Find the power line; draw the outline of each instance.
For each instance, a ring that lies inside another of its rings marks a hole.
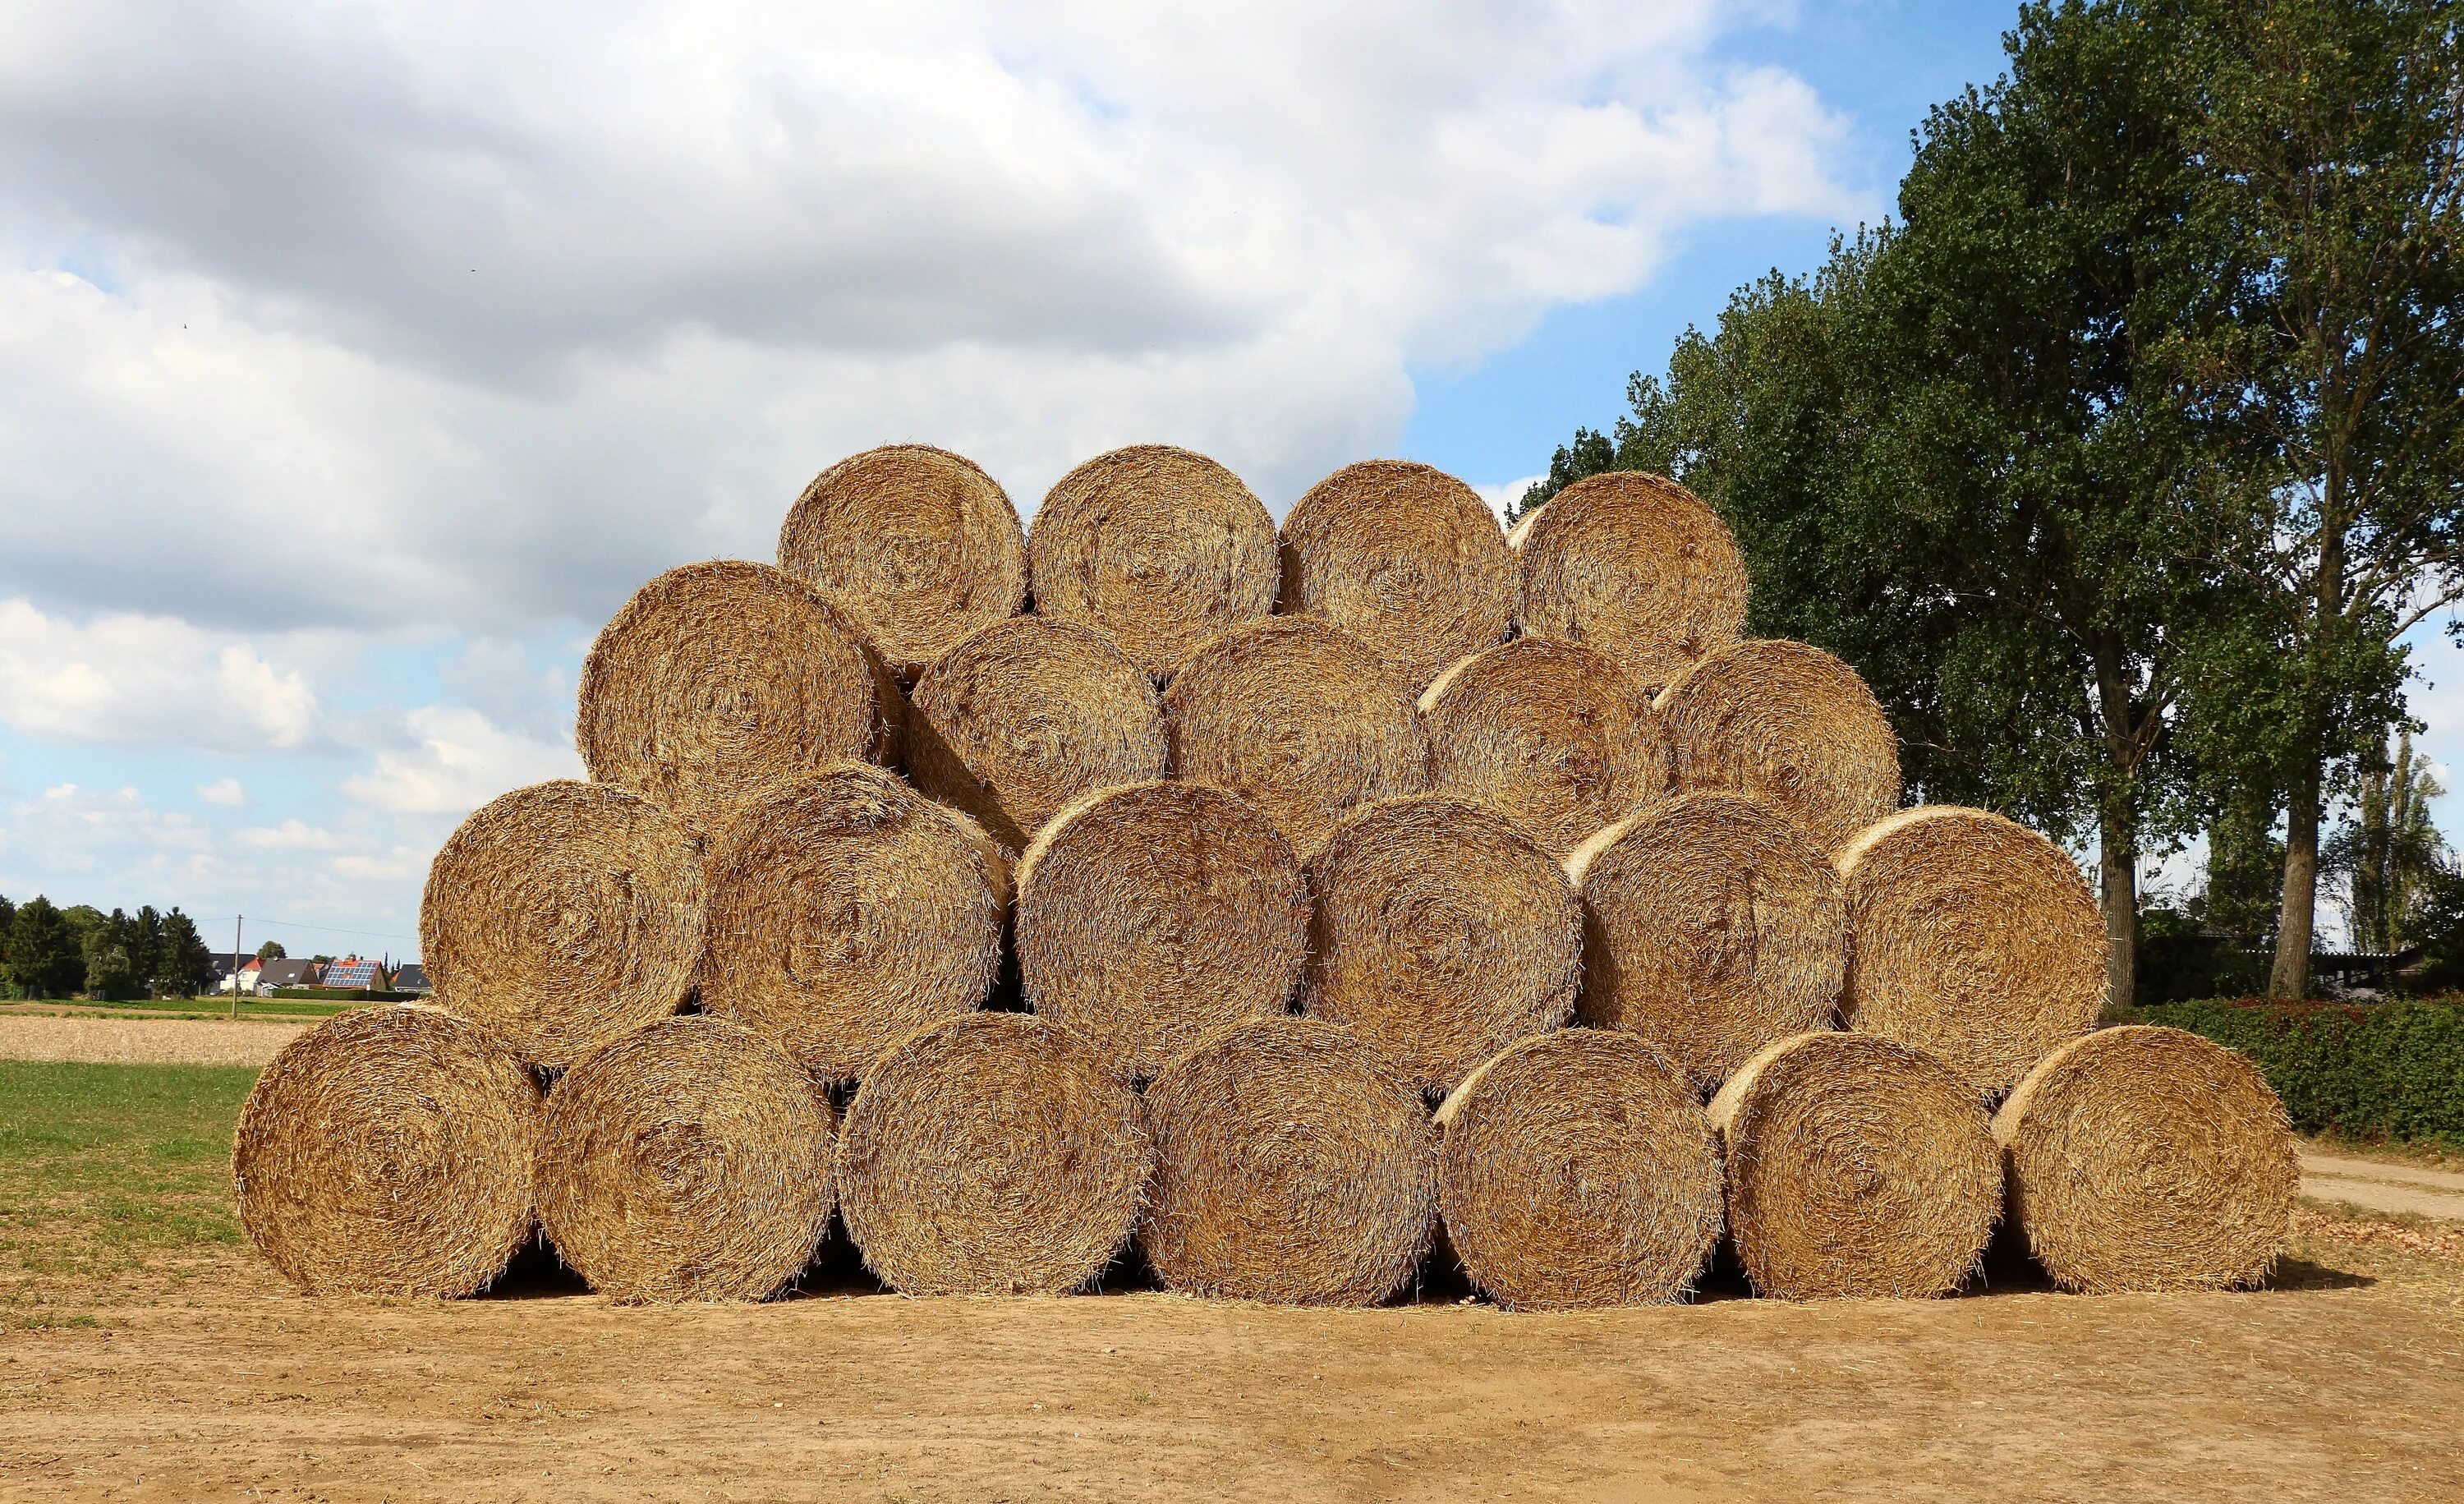
[[[246,921],[253,925],[295,928],[323,933],[336,933],[369,938],[398,939],[416,941],[419,937],[393,932],[373,932],[328,925],[319,925],[259,917]],[[191,917],[194,922],[201,924],[231,922],[237,917]]]

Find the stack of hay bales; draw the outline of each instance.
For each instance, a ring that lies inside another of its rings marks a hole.
[[[759,1299],[789,1290],[837,1228],[885,1283],[907,1294],[1062,1294],[1090,1288],[1134,1246],[1165,1287],[1201,1296],[1363,1305],[1408,1289],[1440,1245],[1493,1300],[1518,1309],[1683,1299],[1725,1237],[1755,1290],[1781,1297],[1943,1294],[1969,1280],[2006,1218],[2058,1285],[2084,1291],[2230,1287],[2263,1277],[2283,1239],[2298,1179],[2284,1113],[2246,1060],[2169,1029],[2093,1030],[2102,1000],[2102,927],[2077,865],[2041,836],[1980,809],[1905,808],[1890,722],[1853,669],[1814,646],[1747,638],[1747,566],[1716,513],[1669,479],[1619,473],[1572,485],[1507,537],[1460,480],[1401,461],[1347,466],[1300,498],[1281,531],[1243,483],[1202,454],[1148,445],[1090,459],[1056,484],[1028,530],[989,475],[942,450],[897,445],[833,465],[797,501],[781,532],[779,564],[695,564],[653,579],[609,621],[584,666],[577,736],[591,781],[516,789],[471,816],[434,860],[421,919],[438,1006],[347,1014],[303,1036],[266,1071],[241,1119],[234,1164],[242,1223],[275,1268],[306,1292],[458,1295],[485,1287],[536,1234],[595,1287],[626,1300]]]

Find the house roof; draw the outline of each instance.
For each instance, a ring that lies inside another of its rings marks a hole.
[[[375,961],[353,957],[347,957],[327,964],[322,983],[328,986],[348,988],[371,987],[376,984],[377,964]]]
[[[260,984],[275,986],[314,985],[318,979],[318,967],[312,960],[286,960],[266,961],[260,975]]]
[[[421,962],[404,962],[397,966],[393,974],[393,985],[395,990],[417,990],[431,986]]]

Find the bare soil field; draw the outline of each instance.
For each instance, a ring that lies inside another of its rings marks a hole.
[[[0,1059],[133,1064],[263,1065],[309,1026],[309,1022],[225,1021],[16,1014],[0,1016]]]

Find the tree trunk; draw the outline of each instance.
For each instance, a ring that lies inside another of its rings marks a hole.
[[[2143,747],[2141,716],[2156,714],[2136,703],[2119,638],[2101,632],[2092,642],[2096,680],[2097,717],[2108,764],[2107,782],[2100,796],[2100,903],[2106,933],[2106,1005],[2125,1007],[2134,1004],[2138,926],[2136,874],[2139,825],[2137,772]]]
[[[2106,1000],[2109,1006],[2128,1006],[2135,1001],[2136,951],[2137,940],[2136,840],[2130,833],[2117,831],[2110,817],[2101,833],[2101,904],[2106,930]]]
[[[2314,761],[2290,802],[2284,871],[2276,950],[2269,986],[2271,996],[2295,1000],[2308,995],[2310,979],[2309,963],[2314,931],[2321,816],[2321,772]]]

